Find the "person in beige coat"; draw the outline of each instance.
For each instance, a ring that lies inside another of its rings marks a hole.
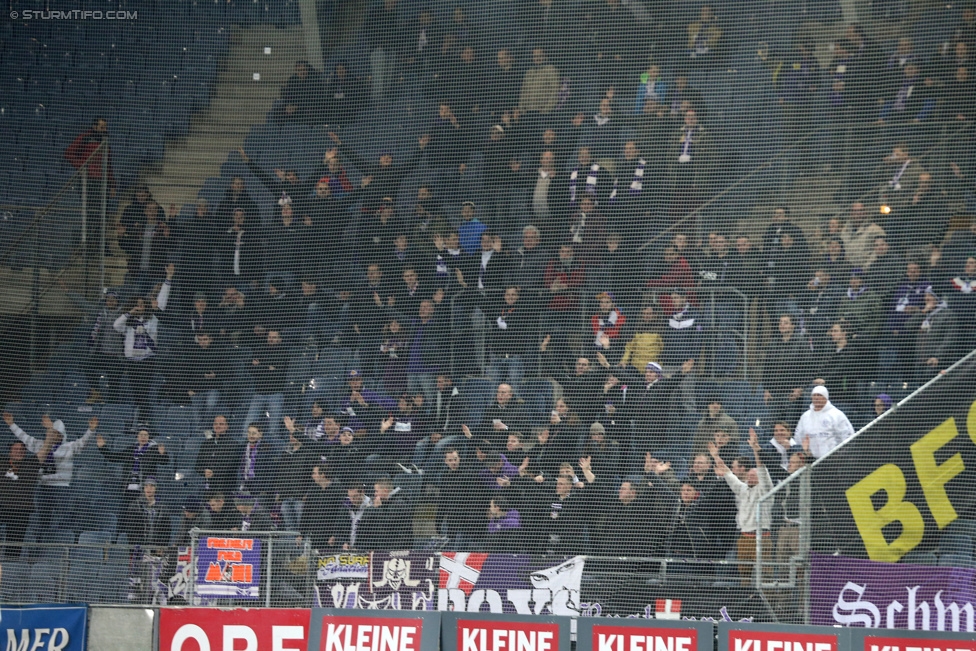
[[[551,64],[547,63],[545,52],[542,48],[534,48],[533,53],[533,66],[526,71],[522,84],[518,109],[523,113],[531,113],[548,114],[554,109],[557,101],[559,86],[559,74],[556,68]]]

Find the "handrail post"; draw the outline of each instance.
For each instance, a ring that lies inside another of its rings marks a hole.
[[[99,290],[103,292],[106,287],[105,266],[107,226],[108,172],[108,144],[106,140],[105,145],[106,153],[105,157],[106,163],[103,167],[102,182],[101,207],[101,212],[100,247],[99,251],[100,255],[99,267],[100,271],[100,281]]]

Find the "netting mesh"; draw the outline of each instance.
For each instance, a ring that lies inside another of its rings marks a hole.
[[[273,605],[444,608],[840,623],[834,603],[874,598],[859,582],[867,559],[972,568],[975,420],[969,354],[976,339],[976,155],[974,151],[976,14],[973,7],[902,1],[674,2],[595,0],[312,2],[10,2],[0,35],[0,272],[3,278],[0,397],[5,402],[0,485],[1,601],[227,604],[256,598]],[[548,589],[552,599],[509,597],[472,597],[472,589],[516,590]]]

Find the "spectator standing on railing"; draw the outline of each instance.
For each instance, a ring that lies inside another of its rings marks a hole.
[[[66,514],[65,510],[69,502],[69,488],[72,479],[74,458],[92,437],[98,426],[98,418],[89,418],[88,429],[82,437],[74,441],[66,442],[66,432],[64,424],[61,420],[52,421],[49,415],[45,414],[40,421],[46,432],[43,440],[30,436],[15,424],[13,414],[4,412],[3,419],[13,433],[37,459],[40,464],[37,496],[37,520],[36,529],[38,536],[45,535],[57,529]]]
[[[816,385],[812,391],[810,408],[801,416],[794,433],[794,440],[806,450],[814,458],[821,458],[844,441],[854,435],[855,431],[847,416],[830,402],[828,388],[822,385]]]
[[[5,545],[0,560],[15,560],[20,557],[24,538],[30,517],[34,511],[34,495],[39,477],[40,465],[36,456],[27,454],[27,448],[23,442],[16,441],[11,444],[5,459],[2,463],[4,474],[0,479],[0,504],[4,505],[0,513],[0,523],[5,524]]]
[[[716,475],[724,479],[736,497],[739,537],[737,545],[737,557],[740,563],[739,570],[743,585],[747,585],[754,572],[756,556],[757,535],[765,539],[771,536],[771,516],[772,502],[767,502],[764,506],[757,522],[757,508],[760,498],[771,490],[773,486],[768,470],[763,463],[760,447],[755,430],[750,428],[748,443],[753,452],[755,467],[748,470],[745,480],[740,479],[733,473],[722,459],[713,445],[709,449],[715,463]]]
[[[138,425],[135,432],[135,441],[120,449],[114,450],[110,448],[105,438],[99,433],[96,437],[96,443],[100,453],[108,463],[122,464],[122,503],[119,511],[126,514],[130,504],[138,500],[142,492],[145,478],[151,477],[155,480],[162,474],[161,466],[170,465],[171,459],[166,452],[165,445],[152,440],[148,426]]]

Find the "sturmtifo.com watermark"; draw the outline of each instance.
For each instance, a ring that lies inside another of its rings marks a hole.
[[[112,10],[107,11],[95,10],[76,10],[33,10],[11,11],[9,15],[11,19],[29,21],[34,20],[55,21],[64,20],[68,21],[75,20],[138,20],[138,11]]]

